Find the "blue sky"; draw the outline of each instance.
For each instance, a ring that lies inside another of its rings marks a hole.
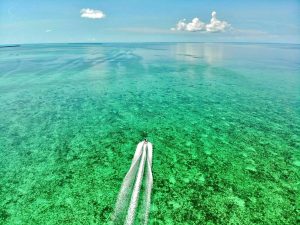
[[[246,0],[242,1],[216,0],[140,0],[71,0],[67,1],[61,0],[43,1],[39,0],[0,0],[0,44],[21,43],[53,43],[76,42],[191,42],[266,42],[293,43],[300,43],[300,0]],[[105,14],[105,18],[94,18],[81,17],[84,9],[96,10],[91,13],[97,16],[100,11]],[[217,12],[214,25],[210,22],[212,11]],[[181,27],[177,23],[182,19],[186,19]],[[207,28],[213,26],[213,30]]]

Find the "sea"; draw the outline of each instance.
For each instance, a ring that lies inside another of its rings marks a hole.
[[[200,224],[216,225],[229,224],[299,224],[300,186],[300,44],[242,43],[70,43],[66,44],[28,44],[12,46],[0,46],[0,225],[109,224],[123,179],[129,169],[137,144],[145,138],[153,144],[153,162],[152,166],[153,180],[149,224],[161,225]]]

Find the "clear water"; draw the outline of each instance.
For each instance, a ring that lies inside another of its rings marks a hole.
[[[0,49],[0,224],[108,224],[110,219],[122,181],[129,168],[137,143],[146,137],[153,143],[153,176],[154,180],[149,224],[299,224],[300,186],[300,45],[268,44],[158,43],[154,44],[94,44],[25,45]]]

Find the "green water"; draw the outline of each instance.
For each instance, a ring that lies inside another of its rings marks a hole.
[[[129,168],[137,143],[146,137],[153,143],[153,176],[154,180],[149,224],[300,224],[300,46],[279,44],[246,44],[180,43],[179,44],[90,44],[27,45],[0,49],[0,224],[16,225],[33,224],[108,224],[110,219],[123,178]]]

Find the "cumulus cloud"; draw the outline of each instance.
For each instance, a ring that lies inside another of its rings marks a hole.
[[[188,23],[187,24],[185,19],[181,20],[177,23],[175,28],[171,28],[171,30],[178,31],[185,31],[194,32],[198,31],[215,32],[223,32],[230,28],[232,26],[227,22],[218,20],[216,16],[216,12],[214,10],[212,13],[212,17],[210,21],[210,23],[206,24],[204,22],[200,21],[200,19],[196,17],[190,22]]]
[[[85,18],[94,19],[101,19],[106,17],[106,16],[101,10],[97,10],[88,8],[84,8],[80,10],[81,17]]]
[[[188,23],[184,22],[186,21],[185,19],[181,20],[177,23],[176,28],[172,28],[172,30],[187,31],[193,32],[200,31],[204,31],[205,29],[205,23],[204,23],[198,19],[200,18],[195,18],[190,22]]]
[[[212,17],[209,24],[206,25],[206,31],[211,32],[222,32],[229,28],[230,28],[230,24],[225,21],[221,21],[217,19],[216,14],[216,13],[214,10],[212,13]]]

